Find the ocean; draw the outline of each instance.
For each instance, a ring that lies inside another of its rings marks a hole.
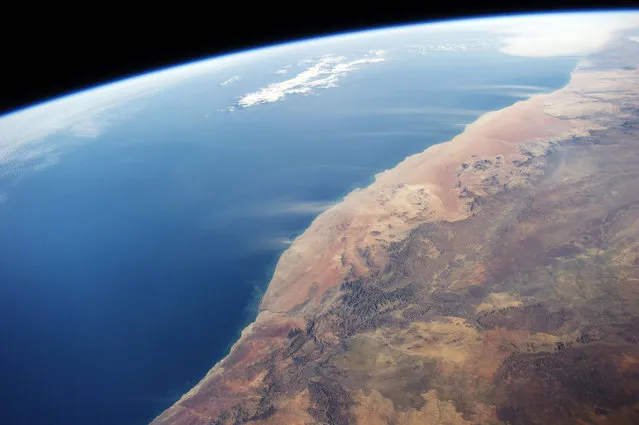
[[[269,81],[291,78],[263,71],[292,63],[289,74],[297,69],[294,58],[270,57],[253,66],[225,70],[197,78],[127,105],[98,136],[78,142],[45,167],[19,176],[0,177],[0,192],[7,196],[0,206],[0,367],[4,400],[0,424],[140,425],[148,422],[200,380],[213,365],[225,355],[243,327],[253,319],[280,253],[321,211],[357,187],[367,186],[377,173],[430,146],[450,139],[484,112],[505,107],[535,92],[554,90],[566,84],[577,59],[514,58],[494,52],[428,52],[364,66],[340,79],[341,86],[233,112],[220,111],[242,94],[257,89]],[[218,84],[236,73],[242,77],[230,85]],[[70,136],[57,134],[50,141]]]

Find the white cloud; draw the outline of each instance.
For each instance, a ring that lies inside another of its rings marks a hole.
[[[227,109],[245,108],[261,104],[276,102],[284,99],[287,95],[296,94],[309,94],[319,88],[323,89],[337,87],[338,80],[346,74],[358,69],[359,65],[381,62],[385,60],[383,51],[375,50],[359,59],[348,61],[345,56],[325,56],[321,58],[308,68],[290,79],[284,81],[273,83],[255,92],[249,93],[241,97],[234,105]],[[299,63],[310,63],[306,60]]]
[[[286,69],[280,69],[275,72],[275,74],[279,75],[283,74],[287,74],[288,72],[288,70]]]
[[[597,51],[619,31],[627,29],[639,27],[639,13],[626,11],[611,13],[564,13],[496,18],[490,19],[484,22],[490,32],[495,33],[502,36],[502,42],[499,48],[501,52],[517,56],[543,57],[554,56],[580,56]]]
[[[371,55],[379,57],[382,57],[386,55],[388,51],[380,49],[375,49],[377,50],[369,50],[368,54]]]
[[[486,39],[476,39],[472,40],[455,41],[444,43],[427,43],[407,46],[408,53],[415,53],[423,55],[427,55],[434,52],[463,52],[480,50],[494,47],[494,40]]]
[[[628,11],[618,12],[595,12],[534,14],[450,21],[391,29],[387,34],[398,33],[410,34],[411,30],[420,34],[424,41],[413,45],[407,46],[410,52],[425,54],[438,51],[461,52],[489,48],[495,48],[503,53],[516,56],[539,57],[568,56],[583,56],[596,51],[605,45],[617,32],[639,27],[639,12]]]
[[[240,78],[240,77],[236,75],[224,81],[219,84],[221,86],[225,86],[233,83],[239,80]]]

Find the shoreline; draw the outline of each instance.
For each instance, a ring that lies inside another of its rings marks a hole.
[[[475,214],[480,206],[476,199],[510,188],[524,187],[531,178],[539,175],[538,167],[529,165],[529,158],[543,159],[554,143],[586,135],[596,124],[577,115],[557,117],[551,113],[553,104],[569,104],[588,70],[582,70],[578,63],[565,86],[549,93],[537,94],[501,109],[486,112],[470,123],[455,137],[407,157],[393,167],[375,174],[373,182],[366,187],[353,189],[338,203],[319,214],[280,256],[261,300],[255,320],[243,329],[227,355],[215,364],[198,383],[151,423],[157,424],[172,423],[197,414],[184,404],[200,406],[212,417],[251,397],[265,377],[263,373],[247,373],[245,368],[265,360],[284,344],[291,329],[304,329],[306,324],[332,304],[339,294],[339,287],[344,280],[365,277],[375,270],[382,270],[388,262],[388,249],[392,244],[403,241],[411,231],[424,223],[451,222],[467,219]],[[485,182],[488,177],[499,179],[501,187],[488,187]]]
[[[450,165],[459,165],[467,159],[472,161],[472,152],[478,152],[474,156],[483,157],[492,152],[505,151],[515,160],[524,158],[516,147],[539,138],[555,137],[560,139],[580,135],[581,131],[574,132],[570,125],[558,119],[550,120],[558,128],[530,139],[526,133],[522,139],[509,140],[487,137],[484,133],[492,133],[494,128],[504,127],[502,120],[509,115],[526,115],[531,105],[538,110],[553,94],[558,93],[570,85],[578,66],[571,72],[571,78],[567,85],[553,92],[534,95],[527,99],[520,100],[504,108],[486,112],[464,127],[463,131],[451,139],[431,146],[423,151],[408,156],[393,167],[375,174],[373,182],[366,187],[354,189],[344,197],[342,201],[318,215],[304,232],[281,255],[260,307],[260,312],[286,313],[299,310],[305,294],[286,303],[278,302],[277,298],[283,298],[293,288],[284,281],[294,281],[299,295],[299,282],[306,280],[307,286],[314,285],[302,276],[309,272],[310,263],[302,270],[300,263],[313,248],[318,251],[330,250],[348,257],[347,261],[359,268],[353,274],[357,276],[365,274],[368,269],[352,250],[365,245],[382,245],[387,248],[391,243],[400,241],[419,223],[442,220],[454,221],[469,218],[469,212],[464,210],[464,205],[445,188],[446,182],[436,176],[432,169],[441,170]],[[352,224],[353,218],[367,214],[361,210],[374,209],[380,205],[373,198],[380,193],[385,193],[384,204],[391,204],[391,208],[385,207],[380,212],[393,230],[384,229],[370,222]],[[357,241],[349,246],[331,246],[334,239],[349,232],[334,232],[336,227],[360,227]],[[333,267],[329,280],[340,282],[350,274],[346,270]],[[418,206],[403,205],[411,195],[419,197]],[[374,240],[364,235],[363,230],[378,232]],[[423,172],[423,168],[431,165],[431,171]],[[382,263],[386,260],[380,256],[375,260]],[[506,150],[494,145],[505,144]],[[290,268],[297,268],[297,273],[292,274]],[[319,258],[311,255],[311,263]],[[445,156],[455,156],[451,162]],[[535,128],[529,128],[527,133],[534,132]],[[485,139],[480,141],[470,140],[476,138]],[[471,152],[464,158],[464,151]],[[425,212],[432,217],[423,217]],[[513,124],[508,122],[506,128]]]
[[[515,102],[500,109],[490,110],[483,113],[478,116],[472,121],[463,125],[463,130],[451,138],[431,145],[421,151],[406,156],[392,167],[381,170],[370,175],[369,182],[364,186],[357,186],[344,195],[337,200],[330,202],[331,206],[320,213],[315,217],[307,227],[294,233],[288,241],[288,247],[282,250],[275,260],[271,264],[265,274],[266,285],[258,287],[256,285],[255,290],[260,292],[259,300],[251,299],[250,304],[246,306],[247,313],[244,315],[252,317],[248,319],[236,333],[236,338],[226,346],[227,354],[216,362],[214,366],[221,362],[230,354],[234,347],[240,340],[243,334],[257,319],[262,310],[262,301],[270,286],[277,267],[282,256],[313,224],[317,220],[324,214],[343,203],[348,197],[358,192],[364,191],[377,182],[378,179],[387,173],[391,172],[404,163],[414,157],[426,154],[429,149],[436,146],[452,142],[467,131],[468,127],[473,125],[485,117],[511,107],[520,102],[525,102],[534,97],[542,97],[554,92],[534,94],[525,99],[516,100]],[[183,397],[177,400],[180,401]]]

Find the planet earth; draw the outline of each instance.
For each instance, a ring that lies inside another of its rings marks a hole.
[[[507,16],[402,26],[288,43],[181,65],[61,97],[0,117],[0,373],[3,378],[1,424],[235,425],[574,424],[620,425],[639,424],[639,12],[627,11]]]

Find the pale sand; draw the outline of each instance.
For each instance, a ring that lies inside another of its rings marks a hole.
[[[304,307],[304,313],[312,313],[326,290],[342,283],[347,276],[355,277],[367,273],[370,268],[361,252],[367,250],[375,266],[383,267],[386,261],[385,252],[390,243],[402,240],[412,230],[421,224],[441,220],[455,221],[470,217],[466,201],[460,197],[463,187],[481,195],[479,179],[487,174],[477,173],[459,176],[460,164],[503,156],[503,166],[498,171],[503,178],[515,168],[513,161],[525,159],[520,150],[520,145],[569,139],[573,136],[585,135],[593,123],[572,118],[558,118],[546,113],[546,105],[553,105],[562,98],[562,93],[538,95],[498,111],[486,113],[473,123],[466,126],[465,131],[448,142],[432,146],[423,152],[408,157],[394,168],[378,174],[372,184],[365,189],[352,191],[343,201],[319,215],[305,232],[299,236],[279,260],[272,280],[261,304],[261,311],[288,312],[311,299]],[[458,180],[464,184],[456,188]]]

